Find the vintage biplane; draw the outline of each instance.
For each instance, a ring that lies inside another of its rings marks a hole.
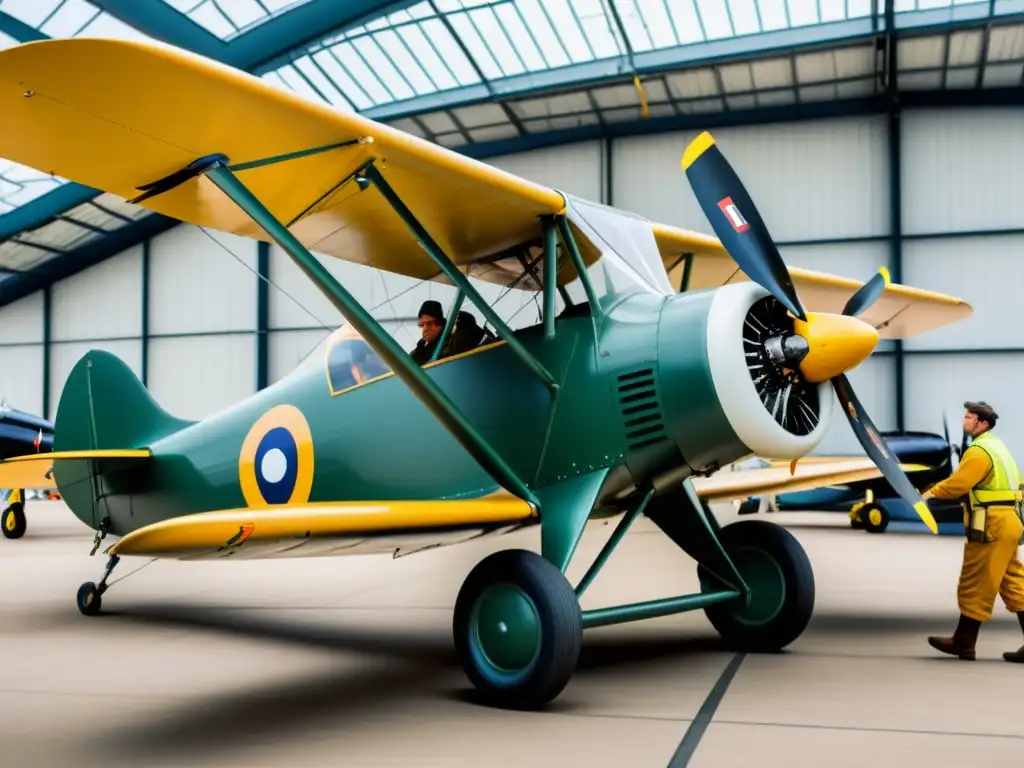
[[[964,318],[972,309],[955,298],[873,280],[865,284],[787,269],[753,203],[707,132],[686,148],[682,165],[720,241],[562,194],[361,117],[302,99],[236,70],[163,45],[79,38],[26,44],[0,52],[0,156],[112,193],[187,223],[279,244],[347,320],[311,359],[282,380],[216,415],[193,423],[163,411],[124,363],[105,351],[90,351],[72,368],[58,404],[53,454],[0,462],[0,473],[49,469],[70,509],[102,537],[116,535],[102,580],[81,586],[77,604],[84,614],[97,614],[111,572],[125,555],[202,560],[410,552],[539,524],[540,552],[509,548],[486,557],[469,573],[457,596],[453,620],[454,644],[469,679],[497,706],[537,707],[557,696],[574,672],[584,629],[701,609],[729,644],[755,650],[781,649],[802,633],[813,611],[815,579],[799,541],[781,526],[754,519],[720,528],[707,503],[883,473],[934,529],[934,521],[863,411],[844,374],[871,354],[880,334],[902,338]],[[444,281],[458,290],[449,318],[468,300],[497,331],[497,341],[420,367],[310,251],[417,278]],[[634,519],[642,512],[698,562],[701,592],[631,605],[582,610],[579,600]],[[741,457],[757,454],[795,461],[813,449],[829,427],[834,392],[871,458],[827,466],[788,466],[757,473],[713,473]],[[534,291],[543,312],[537,324],[512,331],[479,294],[478,280]],[[588,519],[622,517],[605,547],[575,589],[565,574]],[[809,313],[799,299],[793,280],[829,308],[843,296],[843,313]],[[689,262],[689,289],[676,293],[667,274]]]
[[[53,435],[53,422],[11,407],[0,401],[0,460],[25,455],[42,454],[52,451]],[[13,483],[0,491],[0,530],[7,539],[19,539],[25,534],[27,527],[25,512],[25,488]],[[34,487],[51,488],[55,487],[53,480],[48,480],[48,485],[38,487],[38,477],[32,471],[30,480]]]

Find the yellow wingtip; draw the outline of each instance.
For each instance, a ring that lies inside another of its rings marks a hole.
[[[914,509],[933,534],[938,534],[937,524],[925,501],[920,501],[914,504]]]
[[[716,143],[710,132],[704,131],[689,144],[684,152],[681,163],[682,169],[685,171],[705,152]]]

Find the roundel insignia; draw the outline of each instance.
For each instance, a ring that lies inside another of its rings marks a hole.
[[[314,449],[309,425],[300,410],[290,405],[279,405],[266,412],[250,429],[242,445],[238,466],[240,486],[248,507],[262,507],[281,504],[300,504],[308,501],[312,486],[314,471]]]

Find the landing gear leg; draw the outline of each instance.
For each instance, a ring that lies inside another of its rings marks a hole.
[[[86,583],[80,586],[77,596],[78,608],[83,615],[95,615],[99,613],[102,603],[101,596],[107,589],[107,581],[120,559],[118,555],[111,555],[108,561],[105,573],[98,585],[91,582]]]
[[[794,641],[805,630],[813,611],[815,591],[813,573],[806,553],[793,535],[780,525],[763,520],[743,520],[719,529],[710,513],[696,497],[687,482],[678,491],[666,494],[647,507],[646,515],[681,548],[697,561],[702,593],[709,594],[732,588],[741,592],[741,599],[717,602],[705,607],[706,616],[725,642],[736,649],[757,652],[776,652]]]

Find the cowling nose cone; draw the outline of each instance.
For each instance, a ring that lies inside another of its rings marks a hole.
[[[879,335],[875,328],[857,317],[824,313],[808,313],[806,321],[795,320],[794,332],[808,341],[809,351],[799,364],[801,374],[808,382],[824,382],[856,367],[870,355],[878,343]]]

